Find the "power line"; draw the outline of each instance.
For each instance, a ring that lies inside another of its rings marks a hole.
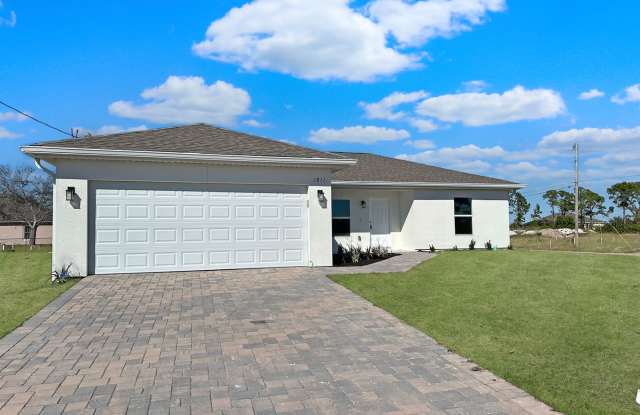
[[[78,137],[72,133],[74,132],[67,132],[44,121],[38,119],[33,116],[10,105],[0,100],[0,104],[1,104],[10,109],[22,115],[31,119],[36,122],[41,124],[47,127],[69,136],[73,138],[77,138]]]

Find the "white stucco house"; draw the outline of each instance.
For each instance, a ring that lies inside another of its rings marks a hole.
[[[22,147],[22,151],[35,159],[37,165],[55,176],[53,234],[53,268],[57,269],[72,263],[72,271],[78,275],[295,266],[330,266],[337,244],[381,245],[396,251],[423,249],[432,244],[437,248],[466,247],[473,238],[480,248],[489,239],[494,246],[505,247],[509,244],[508,191],[522,186],[517,183],[364,153],[336,153],[324,152],[201,124],[187,126],[46,142]]]

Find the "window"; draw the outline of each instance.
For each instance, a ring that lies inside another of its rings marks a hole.
[[[350,200],[332,200],[332,236],[350,236]]]
[[[31,226],[27,225],[25,225],[24,228],[24,236],[23,234],[25,240],[31,240],[32,230]]]
[[[465,235],[470,235],[473,233],[472,222],[472,198],[454,198],[454,210],[455,232],[456,234]]]

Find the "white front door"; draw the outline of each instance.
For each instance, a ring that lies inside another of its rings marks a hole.
[[[308,266],[307,191],[305,187],[216,185],[141,183],[111,183],[95,183],[93,193],[93,269],[96,274],[175,271],[298,266]]]
[[[387,199],[371,199],[369,204],[370,208],[370,223],[371,245],[372,247],[381,246],[391,248],[391,243],[389,221],[389,203]]]

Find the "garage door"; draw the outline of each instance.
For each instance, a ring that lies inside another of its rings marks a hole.
[[[96,274],[271,267],[303,266],[308,264],[307,197],[305,187],[238,187],[184,186],[164,184],[143,185],[120,183],[96,183],[92,189],[94,201],[91,211],[94,226],[93,241],[93,269]]]

